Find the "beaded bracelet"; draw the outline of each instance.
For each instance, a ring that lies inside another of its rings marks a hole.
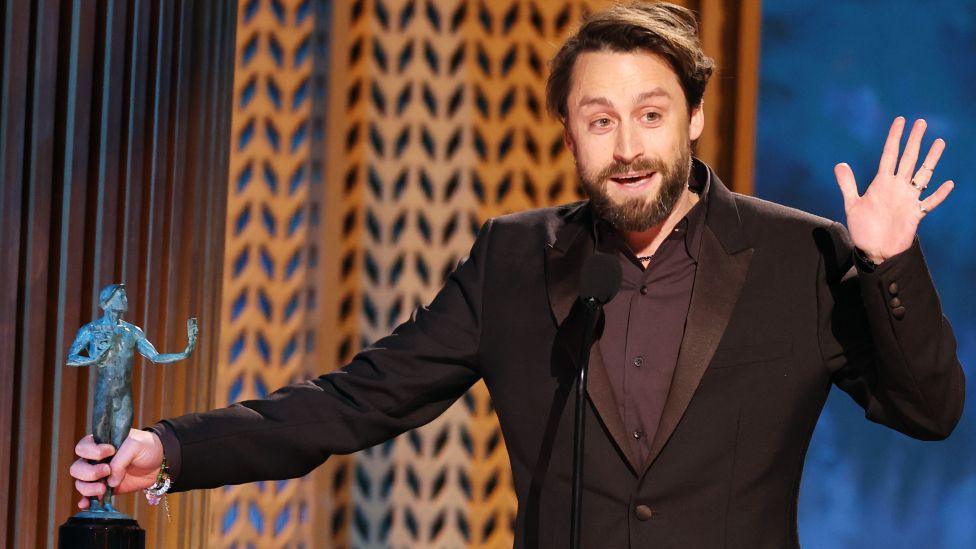
[[[166,498],[166,494],[172,485],[172,481],[165,457],[164,457],[158,474],[154,484],[144,490],[147,500],[149,505],[158,505],[162,500],[167,516],[169,520],[169,509],[168,502]]]

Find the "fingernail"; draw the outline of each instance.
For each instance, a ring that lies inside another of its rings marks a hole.
[[[112,478],[110,478],[108,482],[109,486],[113,488],[118,484],[118,481],[116,479]]]

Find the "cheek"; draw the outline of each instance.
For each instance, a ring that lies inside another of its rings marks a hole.
[[[613,159],[613,150],[604,143],[602,139],[590,139],[578,140],[575,147],[576,151],[575,158],[577,164],[584,173],[597,173]]]
[[[583,177],[591,181],[595,179],[598,174],[602,171],[607,164],[607,162],[590,155],[591,156],[577,157],[577,166],[579,171]]]

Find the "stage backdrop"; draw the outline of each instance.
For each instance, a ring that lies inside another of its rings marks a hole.
[[[446,276],[467,253],[477,229],[489,216],[578,199],[573,161],[562,145],[561,127],[545,113],[544,90],[547,62],[584,13],[608,5],[610,1],[490,0],[241,0],[239,5],[219,360],[215,367],[217,405],[264,395],[287,382],[339,368],[365,345],[385,335],[434,295]],[[209,513],[210,547],[258,546],[361,547],[511,547],[516,504],[505,447],[485,387],[480,383],[439,419],[390,443],[350,456],[335,456],[305,479],[231,487],[214,492]],[[685,3],[702,13],[704,46],[721,67],[706,98],[709,123],[698,150],[732,185],[749,192],[751,185],[759,9],[715,0],[693,0]]]
[[[976,115],[971,94],[976,84],[976,0],[949,0],[921,3],[912,0],[823,2],[811,0],[764,1],[756,176],[756,195],[844,221],[843,203],[831,171],[835,162],[850,162],[863,190],[874,174],[889,123],[897,115],[928,120],[925,148],[937,135],[947,140],[947,148],[933,178],[933,185],[951,178],[958,184],[946,203],[923,221],[920,232],[921,243],[959,342],[959,354],[968,374],[968,394],[972,400],[976,370],[976,294],[972,290],[976,261],[971,243],[975,228],[976,184],[972,176],[976,134]],[[806,548],[943,548],[976,547],[976,415],[971,401],[955,433],[943,443],[919,442],[864,420],[862,411],[844,392],[833,390],[811,444],[801,491],[800,536]]]

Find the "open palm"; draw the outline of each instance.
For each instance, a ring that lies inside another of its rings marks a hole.
[[[904,117],[897,117],[892,124],[882,153],[878,172],[863,195],[859,195],[856,179],[849,165],[843,162],[834,167],[835,176],[844,198],[847,226],[854,245],[861,250],[874,262],[878,263],[909,248],[913,241],[919,223],[925,215],[933,210],[948,196],[954,185],[952,181],[946,181],[933,193],[922,201],[920,196],[928,184],[945,146],[945,140],[936,139],[918,170],[915,169],[926,124],[924,120],[919,119],[914,124],[903,153],[899,161],[900,142],[906,122]]]

